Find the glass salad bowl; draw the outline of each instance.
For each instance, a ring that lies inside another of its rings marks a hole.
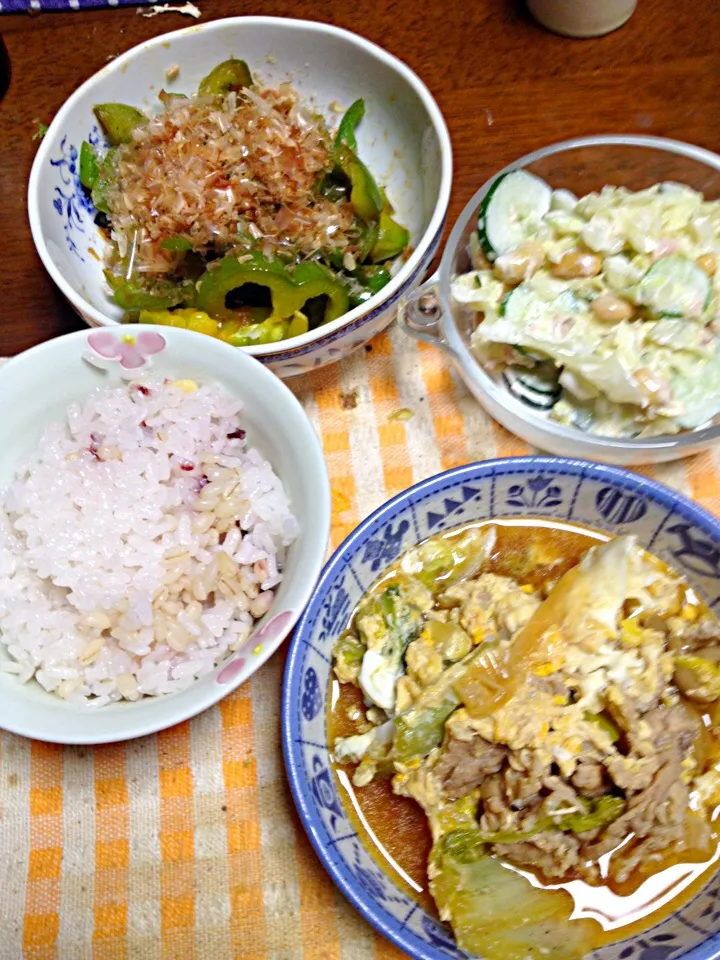
[[[453,300],[450,287],[455,277],[473,270],[470,242],[497,180],[511,171],[524,170],[540,178],[556,190],[569,190],[578,198],[609,185],[636,191],[667,181],[687,185],[712,202],[720,198],[720,156],[699,147],[668,139],[645,136],[608,135],[579,138],[548,146],[514,161],[486,182],[469,201],[452,230],[438,271],[402,303],[398,320],[409,334],[446,351],[470,391],[492,417],[513,433],[535,447],[562,456],[576,456],[622,465],[662,462],[688,456],[708,448],[720,440],[720,418],[709,413],[709,419],[702,425],[673,434],[631,437],[604,436],[556,421],[500,371],[488,372],[475,357],[470,339],[478,324],[478,312]]]

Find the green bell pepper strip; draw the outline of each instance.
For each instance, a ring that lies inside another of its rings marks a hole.
[[[324,260],[336,271],[344,271],[343,263],[344,251],[339,248],[331,248],[324,252]]]
[[[383,205],[381,193],[370,171],[354,152],[344,142],[335,146],[336,163],[339,169],[350,183],[350,202],[357,215],[366,221],[378,221]]]
[[[363,658],[367,648],[365,642],[360,639],[352,629],[346,629],[334,644],[332,652],[333,661],[336,673],[341,682],[348,682],[357,680],[361,667]]]
[[[359,238],[356,259],[359,263],[364,263],[370,256],[379,239],[379,225],[378,221],[372,221],[369,223],[365,224],[361,230]]]
[[[382,651],[383,655],[391,659],[401,659],[408,645],[420,635],[424,624],[422,608],[415,603],[413,597],[404,590],[402,583],[396,582],[387,587],[379,597],[379,607],[388,631],[386,641]]]
[[[111,146],[130,143],[133,131],[140,125],[148,122],[148,117],[135,107],[119,103],[97,104],[94,108],[95,116],[103,129]]]
[[[113,290],[113,300],[124,310],[130,311],[141,310],[165,309],[181,303],[183,299],[182,294],[172,294],[150,293],[139,288],[129,281],[125,281]]]
[[[362,642],[352,630],[346,630],[338,639],[333,648],[333,657],[335,661],[343,661],[347,666],[360,667],[365,652],[367,648],[364,642]]]
[[[357,143],[355,134],[355,130],[365,114],[365,104],[363,98],[357,100],[350,106],[341,119],[338,129],[335,141],[336,145],[346,144],[352,151],[357,152]]]
[[[382,262],[393,259],[400,255],[408,245],[410,237],[408,230],[396,222],[391,215],[392,207],[384,206],[380,213],[379,220],[377,241],[370,252],[369,259],[374,263]]]
[[[292,275],[292,281],[297,287],[301,294],[301,302],[296,309],[300,311],[307,301],[319,296],[324,296],[328,298],[323,317],[322,323],[327,323],[345,314],[349,307],[349,295],[346,287],[326,266],[314,261],[308,261],[297,265]]]
[[[183,303],[187,297],[187,291],[183,291],[180,287],[170,283],[158,283],[154,290],[150,291],[143,288],[131,280],[122,280],[106,270],[105,277],[113,292],[113,299],[123,310],[130,311],[153,310],[163,310]]]
[[[478,661],[483,660],[496,645],[495,640],[487,639],[469,652],[462,660],[454,663],[433,683],[425,688],[407,711],[395,717],[394,721],[396,729],[393,744],[393,758],[405,763],[412,758],[427,756],[433,748],[441,744],[445,731],[445,722],[462,702],[453,687]]]
[[[161,243],[161,247],[166,250],[173,252],[184,252],[192,249],[192,242],[186,237],[180,235],[166,238]]]
[[[389,283],[392,278],[390,273],[384,266],[368,266],[360,265],[352,274],[357,280],[373,294],[378,292]]]
[[[349,308],[352,309],[369,301],[373,295],[371,291],[367,290],[362,290],[355,292],[351,292],[349,296]]]
[[[345,258],[348,252],[353,258],[355,264],[363,264],[367,259],[377,240],[378,234],[378,226],[376,222],[365,225],[360,222],[361,228],[355,243],[346,248],[333,247],[323,251],[322,258],[335,271],[361,279],[355,268],[348,270],[345,265]]]
[[[280,260],[269,260],[256,251],[239,258],[232,255],[225,257],[216,268],[210,270],[200,279],[197,289],[197,306],[217,320],[237,320],[237,312],[225,306],[225,298],[231,291],[249,283],[269,289],[272,309],[267,321],[271,326],[279,320],[292,318],[292,336],[300,335],[304,325],[297,315],[308,301],[324,295],[327,299],[322,322],[326,323],[344,314],[349,306],[348,292],[345,286],[328,268],[317,262],[300,263],[291,274]]]
[[[253,85],[253,79],[246,62],[235,58],[230,58],[216,66],[199,84],[198,91],[199,96],[222,96],[233,90],[239,90]]]
[[[91,189],[91,199],[96,209],[101,212],[107,214],[111,213],[108,198],[108,192],[113,182],[114,170],[114,160],[116,152],[116,148],[111,148],[102,160],[98,160],[98,167],[97,174]]]
[[[270,292],[272,311],[268,320],[274,321],[290,317],[301,308],[304,299],[281,261],[268,259],[257,251],[244,255],[240,260],[237,256],[229,255],[222,259],[215,268],[207,271],[197,284],[197,306],[217,320],[237,320],[237,312],[225,306],[225,298],[229,292],[248,283],[267,288]]]
[[[350,306],[354,307],[366,302],[392,280],[390,272],[383,266],[361,265],[354,270],[351,275],[364,289],[353,289],[350,294]]]
[[[98,178],[99,170],[99,165],[98,160],[92,147],[88,142],[83,141],[80,151],[79,158],[79,175],[81,184],[87,189],[92,190]]]

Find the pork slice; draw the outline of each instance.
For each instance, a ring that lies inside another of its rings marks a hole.
[[[653,830],[659,808],[667,799],[673,784],[680,780],[682,772],[681,759],[675,756],[662,766],[655,775],[648,787],[632,796],[626,810],[619,818],[612,822],[597,841],[592,842],[584,847],[584,854],[588,859],[595,860],[614,849],[622,842],[629,833],[633,833],[640,838],[648,836]]]
[[[607,783],[606,770],[602,763],[594,760],[585,760],[581,759],[578,764],[571,778],[572,785],[583,797],[594,798],[606,793]]]
[[[649,835],[637,842],[622,848],[610,861],[610,874],[618,882],[625,882],[640,864],[650,862],[655,859],[660,859],[660,853],[675,845],[685,845],[687,830],[686,820],[689,797],[689,787],[680,781],[675,781],[670,788],[665,801],[656,811],[655,821]]]
[[[553,830],[537,834],[528,840],[509,844],[495,844],[492,849],[495,854],[519,867],[529,867],[540,871],[544,877],[551,879],[562,879],[569,875],[580,876],[591,881],[597,881],[599,874],[597,865],[585,863],[581,854],[582,843],[575,835]]]
[[[470,740],[449,739],[435,768],[435,773],[440,781],[444,792],[450,797],[457,798],[464,796],[480,784],[489,775],[498,773],[504,764],[508,752],[506,747],[490,742],[479,736],[475,736]]]
[[[638,840],[655,838],[642,848],[647,852],[663,849],[681,836],[688,802],[688,787],[682,782],[683,762],[699,730],[699,719],[681,704],[671,707],[657,706],[635,721],[626,732],[631,751],[628,756],[617,755],[606,760],[607,769],[616,785],[625,791],[627,802],[626,811],[606,829],[598,839],[584,846],[584,855],[593,860],[614,849],[632,832]],[[618,859],[618,870],[626,877],[631,869],[626,866],[631,850]],[[623,715],[628,718],[629,710],[624,706]],[[633,844],[632,851],[639,845]]]
[[[641,792],[649,787],[660,766],[660,762],[657,756],[636,757],[619,755],[610,756],[606,761],[606,768],[616,786],[627,793]]]
[[[543,785],[548,793],[545,803],[548,810],[576,808],[580,807],[578,795],[572,785],[559,776],[555,775],[550,775],[543,778]]]
[[[650,728],[652,741],[659,753],[669,749],[683,753],[689,749],[699,732],[701,722],[698,716],[692,713],[681,703],[670,708],[658,707],[647,713],[643,718]]]
[[[495,833],[500,830],[517,828],[517,816],[508,803],[505,791],[504,774],[498,773],[485,778],[480,788],[481,808],[482,812],[479,822],[481,830],[485,833]]]
[[[670,707],[656,706],[641,717],[624,696],[621,712],[626,721],[633,717],[631,725],[625,727],[628,751],[626,755],[618,754],[607,758],[605,764],[614,783],[627,794],[648,790],[661,766],[671,758],[681,758],[691,746],[699,730],[699,720],[682,705]]]
[[[503,771],[502,775],[505,795],[509,804],[515,809],[522,809],[534,804],[544,790],[544,782],[550,773],[550,765],[537,750],[526,749],[514,752],[509,755],[507,767]]]

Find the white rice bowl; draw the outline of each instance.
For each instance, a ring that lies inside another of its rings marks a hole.
[[[0,369],[0,404],[9,416],[0,425],[0,727],[43,739],[72,743],[118,740],[157,730],[197,713],[241,683],[276,649],[301,612],[320,569],[329,531],[330,497],[321,446],[299,404],[283,384],[251,358],[218,341],[182,330],[149,328],[161,334],[167,345],[148,370],[98,369],[85,362],[88,332],[72,334],[30,350]]]
[[[65,422],[52,423],[43,434],[37,454],[6,492],[0,522],[0,635],[12,658],[3,667],[24,682],[34,676],[45,689],[77,703],[92,697],[93,705],[183,690],[249,637],[254,621],[270,610],[274,589],[281,580],[285,551],[299,531],[280,480],[256,449],[246,449],[240,402],[218,386],[146,378],[93,392],[86,401],[69,406]]]

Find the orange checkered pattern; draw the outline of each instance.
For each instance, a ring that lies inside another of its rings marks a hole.
[[[281,755],[279,705],[284,654],[278,653],[250,682],[198,718],[158,735],[125,744],[91,748],[64,748],[0,734],[0,960],[236,960],[401,960],[403,955],[369,928],[335,890],[312,852],[292,807]],[[455,465],[491,457],[525,453],[527,447],[488,419],[437,350],[415,344],[395,329],[340,364],[290,382],[322,438],[333,490],[332,547],[337,546],[365,515],[406,486]],[[720,477],[718,456],[707,454],[695,459],[641,471],[686,493],[710,510],[720,513]]]

